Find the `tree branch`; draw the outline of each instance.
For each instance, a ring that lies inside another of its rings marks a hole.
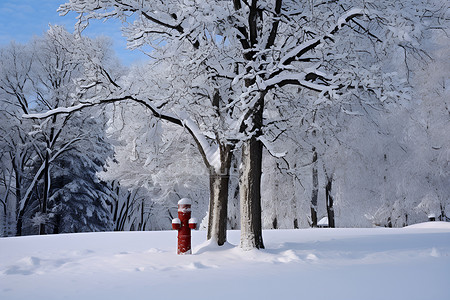
[[[29,114],[23,115],[23,118],[32,119],[42,119],[61,114],[70,114],[91,107],[99,105],[125,101],[129,100],[140,104],[149,109],[152,113],[152,115],[160,119],[187,129],[190,134],[193,138],[199,150],[205,164],[209,168],[214,165],[213,159],[218,148],[217,146],[211,146],[204,135],[200,131],[197,125],[193,121],[188,118],[183,119],[173,115],[161,112],[157,108],[150,104],[150,100],[144,100],[136,98],[132,96],[125,96],[111,99],[103,99],[87,103],[82,103],[72,107],[67,107],[57,108],[41,114]]]
[[[281,12],[282,0],[276,0],[275,9],[275,14],[276,14],[274,22],[273,22],[271,31],[266,45],[266,49],[270,49],[274,44],[276,36],[277,36],[279,23],[280,22]]]
[[[280,65],[288,65],[293,61],[300,57],[304,54],[315,48],[323,42],[327,38],[331,39],[331,38],[336,32],[350,21],[357,17],[363,16],[365,12],[363,9],[353,8],[340,17],[337,22],[336,25],[331,28],[328,33],[319,38],[314,39],[300,44],[295,47],[284,56],[280,61]]]

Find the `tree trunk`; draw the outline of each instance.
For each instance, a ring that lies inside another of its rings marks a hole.
[[[252,137],[247,141],[243,143],[242,160],[240,179],[240,200],[241,222],[241,234],[240,245],[242,249],[249,250],[254,248],[263,249],[264,247],[262,236],[261,207],[261,195],[260,190],[261,186],[262,164],[262,143],[254,137]]]
[[[61,216],[59,213],[55,215],[54,222],[55,223],[53,228],[53,232],[51,233],[55,234],[59,234],[61,231]]]
[[[447,218],[445,212],[445,206],[441,203],[440,202],[440,207],[441,213],[439,217],[439,220],[442,221],[447,221]]]
[[[44,186],[42,204],[41,210],[42,216],[45,220],[47,212],[48,201],[50,185],[50,173],[49,158],[50,160],[49,150],[46,151],[45,161],[44,174],[43,173],[44,179]],[[40,225],[39,230],[39,235],[45,235],[46,233],[46,225],[44,220]]]
[[[141,203],[140,220],[138,227],[138,231],[144,231],[144,223],[145,225],[144,218],[144,199],[142,199]]]
[[[22,198],[21,189],[21,175],[17,166],[14,162],[14,159],[13,162],[13,169],[15,173],[15,188],[16,194],[15,192],[16,205],[15,203],[16,209],[16,236],[21,236],[22,234],[22,223],[23,211],[21,214],[20,208],[21,196]],[[20,225],[19,222],[19,218],[20,220]]]
[[[4,237],[8,236],[8,227],[7,206],[7,202],[0,201],[0,202],[3,206],[3,214],[4,216],[2,224],[2,235],[0,235]]]
[[[318,194],[318,179],[317,158],[318,160],[317,153],[315,147],[314,146],[312,150],[313,152],[312,173],[312,187],[311,206],[310,204],[311,212],[311,227],[317,227],[317,221],[318,223],[317,216]]]
[[[262,156],[263,144],[259,141],[258,137],[262,135],[263,114],[264,106],[264,99],[265,95],[264,93],[259,96],[259,101],[257,102],[249,119],[250,120],[241,131],[251,135],[247,141],[243,142],[239,184],[240,192],[241,234],[240,243],[241,248],[245,250],[249,250],[254,248],[259,249],[264,249],[262,234],[261,207],[261,186],[262,164]],[[252,126],[250,129],[246,126]]]
[[[329,177],[327,177],[327,184],[325,188],[326,196],[326,203],[328,219],[328,223],[330,228],[335,228],[334,206],[334,200],[332,196],[331,197],[332,181],[333,179]]]
[[[120,195],[117,187],[117,198],[113,200],[115,202],[112,202],[113,204],[111,208],[112,218],[114,229],[112,230],[117,231],[118,217],[118,209],[119,207]]]
[[[30,196],[26,199],[22,210],[21,207],[22,195],[21,190],[21,186],[22,182],[21,173],[17,166],[14,166],[14,170],[16,175],[16,188],[15,186],[16,192],[16,214],[17,218],[16,223],[16,236],[22,236],[23,219],[25,211],[27,207],[29,202]]]
[[[220,145],[220,170],[217,170],[212,167],[210,169],[210,194],[209,213],[207,239],[212,239],[220,246],[226,242],[227,219],[228,207],[228,201],[229,179],[232,156],[232,146],[228,145]]]
[[[24,210],[20,210],[17,218],[16,229],[16,236],[22,236],[23,219],[24,214]]]

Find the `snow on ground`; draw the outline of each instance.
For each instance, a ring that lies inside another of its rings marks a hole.
[[[193,255],[176,256],[176,232],[118,232],[74,234],[4,238],[0,238],[0,300],[21,299],[176,299],[359,299],[449,299],[450,291],[450,223],[433,222],[397,229],[376,228],[370,229],[314,229],[292,230],[264,230],[266,249],[245,252],[236,246],[239,242],[239,231],[228,231],[230,245],[215,247],[205,242],[205,232],[196,230],[193,234]]]

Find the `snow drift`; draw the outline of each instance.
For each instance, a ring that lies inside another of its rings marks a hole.
[[[434,222],[397,229],[376,228],[370,229],[330,229],[268,230],[264,231],[266,250],[243,251],[234,244],[239,244],[239,231],[228,231],[229,243],[222,247],[214,246],[205,241],[206,231],[193,231],[193,255],[176,256],[176,231],[150,232],[113,232],[36,236],[0,239],[0,299],[158,299],[181,298],[183,294],[188,299],[429,299],[438,298],[449,294],[448,281],[450,277],[450,223]]]

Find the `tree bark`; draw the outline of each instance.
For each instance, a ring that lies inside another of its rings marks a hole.
[[[16,223],[16,236],[22,236],[23,219],[25,212],[26,209],[30,200],[30,195],[24,200],[25,202],[22,210],[21,207],[22,196],[21,189],[22,181],[21,170],[15,166],[14,169],[16,176],[16,208],[16,214],[17,218]]]
[[[53,232],[51,233],[55,234],[59,234],[61,231],[61,216],[59,213],[55,215],[54,221],[55,223],[53,227]]]
[[[241,234],[240,245],[242,249],[249,250],[254,248],[263,249],[264,247],[262,235],[261,208],[261,195],[260,191],[261,185],[261,177],[262,173],[261,169],[262,153],[262,143],[253,137],[248,141],[244,142],[242,154],[242,162],[240,178],[240,200],[241,222]]]
[[[25,210],[21,210],[18,215],[16,225],[16,236],[22,236],[23,219],[24,211]]]
[[[228,200],[229,180],[232,156],[232,145],[220,145],[220,170],[216,170],[214,167],[210,167],[210,194],[209,213],[207,237],[208,240],[212,239],[220,246],[226,242],[227,219],[228,209]]]
[[[242,151],[242,162],[240,170],[240,178],[239,182],[240,196],[240,208],[241,230],[240,247],[245,250],[256,249],[264,249],[262,234],[261,209],[261,186],[262,164],[262,150],[263,146],[261,142],[258,138],[262,135],[264,103],[266,91],[259,93],[259,99],[252,109],[248,111],[239,131],[243,133],[250,138],[243,142]],[[258,43],[259,27],[257,26],[261,25],[262,15],[259,9],[257,1],[252,0],[249,7],[248,28],[240,27],[238,29],[242,35],[240,39],[243,49],[245,49],[244,59],[248,61],[255,61],[255,47]],[[245,86],[250,87],[255,83],[255,79],[245,79]],[[239,10],[241,6],[240,1],[234,1],[234,8]],[[267,45],[267,49],[271,47],[270,43],[274,43],[274,39],[270,38]],[[271,35],[276,36],[277,27],[275,27]],[[251,68],[249,66],[246,71],[251,72]],[[277,4],[277,10],[282,7]]]
[[[249,250],[254,248],[259,249],[264,249],[262,234],[261,207],[261,186],[262,164],[262,155],[263,145],[258,137],[262,135],[263,114],[264,106],[264,93],[259,96],[259,100],[255,106],[249,120],[252,127],[244,130],[252,136],[248,140],[243,142],[242,151],[242,162],[240,172],[240,179],[239,183],[240,191],[241,231],[240,245],[242,249]]]
[[[3,215],[4,215],[2,227],[3,231],[1,236],[5,236],[4,237],[8,236],[7,232],[8,226],[7,227],[8,222],[7,211],[7,202],[0,201],[0,202],[3,206]]]
[[[45,218],[47,211],[49,193],[50,185],[50,173],[49,158],[50,160],[49,150],[47,149],[45,158],[44,177],[44,186],[42,203],[41,210],[42,216]],[[44,222],[40,224],[39,229],[39,235],[45,235],[46,233],[46,226],[45,222]]]
[[[312,192],[310,210],[311,208],[311,227],[317,227],[318,220],[317,219],[317,215],[318,195],[318,188],[319,190],[318,181],[318,176],[317,161],[318,157],[317,156],[317,152],[315,147],[314,146],[312,150],[313,152],[312,174]]]
[[[439,217],[439,220],[442,221],[447,221],[448,217],[447,219],[445,211],[445,206],[441,203],[440,202],[440,207],[441,213]]]
[[[332,184],[333,178],[327,177],[327,184],[325,188],[326,196],[326,203],[328,219],[328,223],[330,228],[335,228],[334,206],[334,200],[332,196],[331,197]]]

